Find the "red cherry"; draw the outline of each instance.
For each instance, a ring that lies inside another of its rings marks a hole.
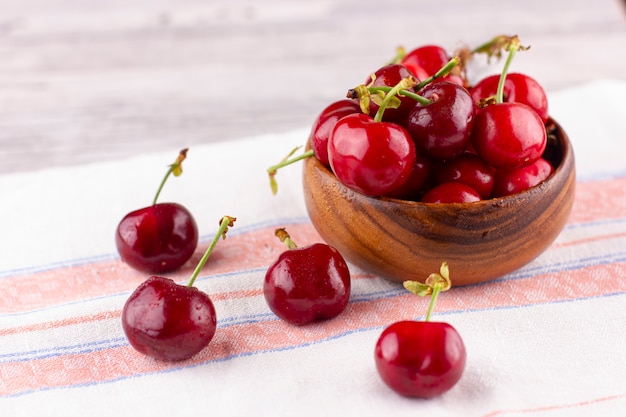
[[[520,192],[537,185],[549,177],[553,173],[553,168],[549,162],[541,158],[532,164],[513,170],[496,172],[495,177],[495,182],[493,192],[493,197],[499,197],[514,194]]]
[[[399,125],[388,122],[378,122],[368,115],[360,113],[346,116],[338,121],[331,135],[328,146],[330,165],[337,178],[346,186],[371,196],[385,195],[404,184],[410,176],[415,160],[415,149],[413,141],[407,131]]]
[[[351,283],[349,269],[342,255],[334,248],[326,244],[318,243],[306,247],[298,248],[289,237],[284,229],[278,229],[275,234],[289,245],[290,249],[284,252],[271,264],[266,272],[263,289],[266,301],[273,313],[286,322],[296,325],[303,325],[318,320],[330,319],[340,314],[347,306],[350,296]]]
[[[178,269],[190,259],[198,245],[198,231],[196,223],[190,212],[184,207],[176,203],[159,203],[129,213],[122,219],[117,228],[115,237],[117,249],[122,260],[132,267],[136,269],[151,273],[159,273]]]
[[[414,294],[422,296],[432,295],[425,321],[400,321],[392,324],[384,330],[377,341],[374,352],[375,364],[380,377],[391,389],[404,396],[424,398],[431,398],[442,394],[452,388],[460,379],[464,371],[466,360],[466,349],[461,337],[454,327],[447,323],[429,321],[439,292],[449,290],[451,286],[447,262],[443,262],[439,273],[430,274],[424,283],[413,281],[404,281],[404,287]]]
[[[374,87],[392,87],[396,85],[402,80],[408,77],[417,78],[414,74],[404,66],[399,64],[389,64],[377,70],[374,74],[375,78],[372,83],[371,76],[366,80],[365,84]],[[401,105],[397,108],[387,108],[384,115],[383,120],[386,121],[399,122],[404,120],[409,112],[415,104],[414,100],[405,96],[398,96]],[[371,100],[369,114],[373,115],[379,110],[379,105]]]
[[[545,124],[549,118],[548,111],[548,102],[546,94],[544,90],[536,80],[527,75],[519,73],[509,73],[506,77],[503,89],[503,98],[504,102],[517,102],[526,104],[535,110]],[[497,91],[500,75],[496,74],[487,77],[483,79],[470,89],[470,93],[476,106],[480,106],[480,101],[495,96]]]
[[[469,186],[459,182],[447,182],[438,185],[432,188],[423,196],[421,201],[425,203],[437,203],[441,204],[452,203],[466,203],[475,202],[481,200],[479,193]]]
[[[384,330],[377,341],[375,351],[375,361],[378,373],[386,384],[399,394],[410,397],[431,398],[442,394],[454,386],[460,379],[464,370],[466,359],[466,351],[462,338],[453,326],[443,322],[432,322],[400,321],[391,325]]]
[[[433,170],[433,163],[428,159],[418,154],[416,154],[415,160],[412,171],[407,181],[403,185],[387,194],[386,196],[399,199],[411,200],[418,201],[431,179]]]
[[[441,184],[447,182],[459,182],[468,185],[479,194],[482,199],[486,199],[490,197],[494,186],[494,170],[475,154],[470,153],[466,153],[456,158],[440,165],[435,169],[434,180],[435,184]]]
[[[195,251],[198,241],[198,230],[196,222],[190,212],[182,205],[175,203],[156,203],[158,197],[163,186],[170,174],[179,175],[182,171],[181,163],[186,157],[187,149],[182,149],[175,163],[171,165],[162,181],[151,206],[146,207],[132,212],[123,217],[117,227],[115,238],[116,246],[121,259],[132,267],[150,273],[160,273],[174,270],[179,268],[188,261]]]
[[[131,346],[139,352],[159,360],[176,361],[187,359],[198,353],[210,343],[216,331],[216,313],[210,297],[193,286],[195,280],[208,259],[220,237],[225,237],[226,232],[236,219],[231,217],[225,216],[220,223],[220,227],[215,237],[195,269],[187,285],[176,284],[173,280],[158,276],[151,276],[136,288],[124,305],[122,312],[122,327]]]
[[[358,101],[345,99],[333,103],[328,106],[321,112],[313,123],[309,139],[310,146],[313,150],[315,155],[320,162],[326,166],[329,166],[328,153],[327,146],[329,137],[337,121],[341,118],[347,115],[361,112]]]
[[[541,157],[546,147],[547,136],[545,127],[542,120],[535,111],[525,104],[514,102],[508,102],[489,105],[478,112],[475,119],[471,139],[475,150],[481,158],[494,167],[502,169],[514,169],[526,165],[531,164]]]
[[[421,90],[420,95],[430,100],[430,104],[424,105],[420,103],[415,104],[408,117],[406,128],[415,142],[417,152],[427,157],[440,160],[451,159],[462,154],[465,150],[470,140],[470,134],[475,112],[473,102],[467,90],[457,84],[446,82],[441,82],[428,85]]]
[[[422,81],[435,74],[444,66],[448,63],[449,59],[448,53],[443,47],[436,45],[425,45],[414,49],[404,56],[399,63],[407,67],[410,71],[414,73],[419,80]],[[448,74],[432,81],[435,83],[443,81],[451,82],[464,87],[465,82],[461,76],[454,74]]]
[[[177,284],[170,279],[158,276],[152,276],[142,283],[132,294],[125,304],[122,314],[123,320],[123,329],[131,345],[139,352],[157,359],[175,361],[187,359],[201,351],[212,339],[216,330],[216,313],[212,302],[208,295],[195,288]]]
[[[429,76],[433,75],[448,62],[449,58],[447,52],[443,47],[436,45],[425,45],[416,48],[411,51],[402,59],[400,63],[416,74],[422,69]],[[422,80],[425,78],[418,78],[418,79]]]

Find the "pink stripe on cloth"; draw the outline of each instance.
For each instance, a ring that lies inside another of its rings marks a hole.
[[[181,363],[169,364],[152,360],[136,352],[125,343],[77,354],[58,354],[39,359],[3,362],[0,386],[0,396],[15,396],[35,391],[108,382],[142,375],[168,371],[244,356],[299,348],[357,332],[377,329],[401,318],[412,319],[425,310],[428,299],[418,299],[402,290],[359,301],[351,302],[344,313],[332,320],[301,327],[290,326],[268,314],[267,319],[220,327],[209,347],[193,358]],[[528,279],[510,279],[498,281],[489,285],[479,285],[460,287],[440,298],[438,302],[438,314],[453,314],[462,312],[514,308],[621,294],[626,292],[626,281],[613,278],[626,275],[626,261],[596,265],[540,275],[531,278],[541,285],[528,286]]]
[[[17,275],[3,279],[3,287],[7,289],[0,298],[0,314],[14,313],[26,310],[34,310],[75,300],[109,295],[132,290],[147,278],[148,274],[134,270],[119,260],[113,260],[51,269],[29,275]],[[274,228],[266,228],[246,233],[234,234],[218,244],[202,274],[216,275],[231,272],[268,266],[286,247],[274,236]],[[294,239],[304,245],[321,239],[311,224],[292,224],[287,226]],[[202,243],[190,260],[182,269],[165,275],[177,281],[187,280],[209,244]]]
[[[132,290],[146,278],[147,274],[135,271],[117,259],[51,269],[29,275],[18,274],[3,279],[4,294],[0,299],[0,314],[12,313],[43,308],[75,300],[108,295]],[[203,273],[212,275],[254,268],[267,267],[284,248],[273,235],[274,228],[269,227],[240,234],[234,234],[218,245]],[[568,224],[624,218],[626,214],[626,178],[619,178],[604,181],[586,182],[577,184],[576,198]],[[295,240],[302,245],[311,243],[321,240],[311,223],[287,225]],[[168,276],[175,280],[183,280],[187,278],[199,260],[208,243],[203,243],[186,266]]]
[[[573,208],[569,220],[570,223],[583,223],[607,219],[626,218],[626,177],[622,177],[609,180],[599,181],[580,182],[576,184],[576,193]]]
[[[577,409],[582,412],[584,408],[603,403],[622,400],[626,398],[626,393],[623,394],[608,396],[572,403],[549,405],[540,407],[520,409],[500,410],[493,411],[481,417],[492,417],[516,414],[520,414],[524,415],[542,413],[550,411],[556,411],[570,409]],[[593,415],[592,413],[587,415]]]

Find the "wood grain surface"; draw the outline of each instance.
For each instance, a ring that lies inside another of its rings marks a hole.
[[[382,1],[364,0],[256,0],[0,0],[0,173],[35,170],[98,161],[199,144],[283,131],[309,126],[319,111],[392,57],[398,45],[410,48],[426,43],[438,43],[451,50],[463,44],[476,45],[500,33],[515,34],[532,49],[516,57],[513,69],[530,73],[550,92],[598,78],[626,79],[626,69],[621,56],[626,45],[626,12],[622,0],[437,1],[399,0]]]
[[[557,237],[565,225],[573,205],[575,192],[575,165],[574,154],[566,132],[558,125],[549,121],[550,139],[545,157],[556,167],[554,173],[544,182],[517,194],[470,203],[448,204],[431,204],[387,198],[373,198],[352,190],[340,183],[335,175],[315,158],[308,158],[304,161],[303,178],[304,199],[310,219],[324,241],[339,250],[346,260],[368,272],[399,282],[427,276],[438,269],[443,259],[449,264],[451,270],[460,271],[454,279],[455,285],[473,284],[492,280],[517,270],[541,254]]]

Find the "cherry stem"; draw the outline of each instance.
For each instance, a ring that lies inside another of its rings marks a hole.
[[[400,46],[396,48],[396,54],[393,59],[389,61],[389,64],[400,64],[402,61],[406,56],[406,50],[404,47]]]
[[[275,230],[275,236],[278,237],[281,242],[285,243],[288,248],[291,249],[295,249],[297,248],[297,244],[293,241],[287,231],[283,228],[280,228]]]
[[[164,185],[171,174],[178,176],[182,174],[182,162],[185,160],[188,149],[189,148],[185,148],[180,151],[178,156],[176,160],[173,164],[169,165],[169,168],[161,182],[154,197],[152,204],[155,205],[162,190]]]
[[[187,287],[192,287],[197,277],[209,258],[212,252],[220,238],[225,239],[228,228],[233,226],[236,219],[235,217],[225,216],[220,220],[220,225],[218,230],[213,240],[194,270],[187,284]]]
[[[272,166],[267,169],[270,181],[270,186],[273,194],[276,195],[278,190],[277,181],[276,183],[275,176],[278,170],[279,169],[292,164],[301,160],[314,156],[314,151],[311,149],[297,156],[292,158],[295,153],[301,146],[295,148],[284,158],[277,164]]]
[[[444,288],[444,284],[440,283],[437,283],[433,285],[432,292],[427,312],[425,319],[426,322],[430,321],[431,316],[435,306],[437,298],[439,294],[442,290]]]
[[[383,100],[380,104],[374,119],[375,122],[381,122],[386,108],[389,103],[401,90],[405,90],[414,86],[418,82],[412,75],[401,80],[386,94]]]
[[[404,89],[400,89],[397,95],[408,97],[418,102],[423,105],[429,105],[432,101],[411,91]],[[393,87],[387,86],[373,86],[368,88],[368,90],[373,93],[379,92],[383,92],[387,94],[393,89]]]
[[[454,57],[434,74],[415,85],[414,90],[419,91],[425,86],[431,83],[437,79],[448,75],[461,61],[459,57]],[[401,88],[395,94],[408,97],[425,106],[431,104],[433,101],[405,88]],[[385,100],[389,96],[389,101],[393,95],[392,91],[397,87],[383,86],[370,86],[364,88],[370,93],[376,93],[381,92],[385,93]],[[364,94],[364,90],[361,86],[354,89],[349,90],[347,96],[349,98],[360,98]]]
[[[431,297],[426,316],[425,321],[429,321],[431,317],[438,296],[441,291],[448,291],[451,287],[451,282],[449,276],[449,268],[447,262],[442,262],[439,273],[431,273],[426,279],[424,283],[418,281],[408,280],[403,282],[403,286],[410,292],[419,296],[426,296],[430,295]]]
[[[415,86],[415,90],[418,91],[422,89],[425,86],[431,83],[435,80],[439,78],[443,77],[449,74],[461,61],[460,57],[454,57],[451,59],[433,75],[420,82]]]
[[[482,44],[470,51],[470,54],[486,53],[488,57],[496,56],[498,58],[502,57],[501,56],[501,51],[514,39],[518,36],[498,35],[487,42]]]
[[[517,37],[513,37],[510,42],[506,47],[508,51],[508,55],[503,68],[498,84],[496,92],[495,103],[504,103],[504,87],[508,71],[515,54],[521,47],[519,41]]]

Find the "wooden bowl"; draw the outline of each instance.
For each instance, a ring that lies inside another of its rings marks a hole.
[[[303,184],[306,207],[313,225],[326,242],[340,251],[348,261],[366,271],[395,281],[424,280],[430,273],[438,271],[442,261],[447,261],[450,267],[452,281],[455,286],[479,283],[495,279],[520,268],[541,254],[556,238],[563,228],[573,205],[575,190],[575,162],[571,143],[560,125],[551,119],[548,130],[548,144],[544,156],[555,168],[554,174],[542,183],[519,194],[471,203],[449,204],[431,204],[387,198],[373,198],[343,186],[330,170],[325,167],[314,157],[304,161]]]

